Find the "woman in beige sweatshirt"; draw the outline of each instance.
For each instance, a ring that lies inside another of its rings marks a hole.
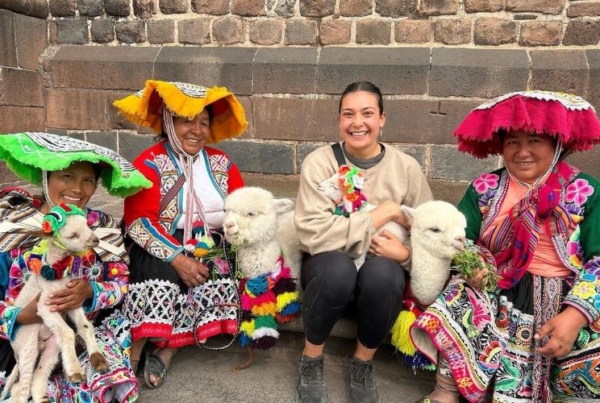
[[[433,198],[424,174],[416,160],[394,148],[377,141],[386,120],[381,91],[370,82],[358,82],[349,85],[341,96],[339,111],[339,125],[342,142],[337,145],[319,148],[306,157],[302,165],[300,185],[295,214],[295,224],[305,255],[302,267],[301,280],[304,291],[303,306],[305,345],[300,363],[296,397],[301,403],[328,402],[328,397],[323,375],[323,354],[325,343],[335,323],[349,308],[356,311],[357,329],[357,346],[351,362],[352,374],[350,392],[351,402],[377,402],[378,397],[373,374],[372,358],[400,311],[406,274],[403,264],[410,260],[410,252],[389,231],[375,237],[374,232],[390,220],[406,226],[405,220],[400,211],[400,204],[414,207]],[[319,184],[335,174],[340,172],[345,198],[337,205],[319,190]],[[353,260],[368,251],[370,252],[364,264],[357,270]],[[368,212],[362,209],[365,199],[379,207]]]

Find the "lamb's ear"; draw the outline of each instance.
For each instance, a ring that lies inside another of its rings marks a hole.
[[[400,206],[402,212],[406,218],[410,226],[411,225],[412,226],[414,222],[415,218],[415,214],[416,210],[413,208],[403,205]]]
[[[287,212],[293,210],[294,206],[294,201],[290,199],[284,199],[286,198],[282,199],[274,199],[273,203],[273,207],[274,211],[278,214],[282,214]]]
[[[44,232],[43,230],[37,230],[35,231],[29,231],[28,230],[27,235],[35,238],[44,239],[48,239],[52,238],[53,234]]]

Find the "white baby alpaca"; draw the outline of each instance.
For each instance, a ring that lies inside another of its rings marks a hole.
[[[441,292],[449,277],[452,258],[461,251],[464,246],[465,238],[466,218],[454,206],[449,203],[441,201],[429,201],[414,209],[403,205],[400,210],[406,216],[411,227],[410,236],[406,229],[395,222],[389,221],[376,232],[380,233],[386,229],[396,236],[404,245],[412,249],[411,267],[406,269],[410,271],[410,287],[413,294],[420,304],[427,306],[433,302]],[[339,175],[337,173],[320,184],[319,189],[337,205],[342,199],[343,194],[339,185]],[[366,254],[354,260],[358,269],[364,262]],[[368,204],[363,208],[367,211],[373,210],[376,206]]]
[[[272,193],[259,187],[244,187],[227,196],[225,203],[226,213],[223,226],[225,237],[231,244],[239,247],[238,252],[239,267],[245,277],[252,278],[271,272],[275,267],[280,254],[283,253],[285,264],[290,267],[292,277],[299,279],[301,259],[300,243],[295,231],[293,220],[293,201],[289,199],[275,199]]]
[[[40,275],[32,274],[24,286],[14,303],[15,307],[25,307],[40,294],[38,305],[38,314],[43,320],[43,324],[30,324],[21,326],[11,344],[17,362],[6,383],[2,398],[4,399],[10,389],[12,403],[26,403],[30,394],[35,402],[47,402],[47,380],[56,364],[61,352],[64,371],[70,381],[84,381],[84,373],[75,351],[75,334],[65,321],[61,313],[50,311],[50,306],[45,304],[51,294],[57,291],[65,289],[67,283],[73,278],[68,275],[59,280],[47,280]],[[98,245],[99,240],[87,225],[86,217],[79,215],[67,215],[65,224],[58,231],[54,239],[48,240],[48,247],[45,257],[46,264],[51,265],[74,253],[84,252]],[[93,325],[88,321],[82,307],[66,312],[76,326],[78,334],[84,339],[92,366],[98,371],[103,372],[109,369],[95,338]],[[59,247],[55,243],[58,234],[64,248]],[[41,351],[41,356],[36,368],[37,357]]]

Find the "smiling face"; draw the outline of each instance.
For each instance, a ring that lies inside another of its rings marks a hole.
[[[507,133],[503,142],[503,155],[507,168],[511,174],[521,181],[531,184],[545,173],[551,165],[553,160],[555,150],[555,146],[550,136],[533,134],[521,130]]]
[[[385,123],[385,113],[380,112],[377,96],[373,93],[365,91],[348,92],[341,100],[339,122],[339,129],[347,151],[354,156],[361,159],[365,159],[373,157],[380,153],[380,149],[377,140],[380,130]]]
[[[202,112],[193,119],[189,119],[181,117],[174,117],[173,121],[175,130],[175,134],[181,144],[183,151],[192,156],[200,152],[205,145],[211,134],[210,129],[210,119],[208,110],[205,108]]]
[[[49,173],[47,194],[53,204],[58,205],[62,203],[68,204],[72,204],[80,208],[85,207],[96,190],[97,184],[96,173],[92,164],[88,162],[75,162],[66,169],[59,171],[54,171]],[[42,213],[47,213],[50,208],[46,202],[42,208]]]

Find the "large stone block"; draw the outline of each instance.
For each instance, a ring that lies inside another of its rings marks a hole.
[[[329,16],[334,14],[336,4],[336,0],[300,0],[300,15],[304,17],[324,17]]]
[[[589,71],[586,56],[584,50],[564,50],[554,49],[552,50],[533,50],[529,51],[531,62],[531,75],[530,88],[571,93],[585,97],[589,84]]]
[[[9,184],[11,184],[15,182],[20,181],[18,177],[12,173],[12,171],[6,166],[5,162],[0,162],[0,187],[3,187]]]
[[[460,49],[449,49],[439,48],[433,50],[431,77],[429,83],[429,94],[435,96],[457,96],[489,98],[513,91],[520,91],[526,89],[529,76],[529,62],[527,53],[523,50],[516,50]]]
[[[8,10],[18,14],[29,16],[45,20],[49,15],[48,0],[23,0],[19,1],[13,0],[0,0],[0,9]]]
[[[99,43],[107,43],[112,42],[115,38],[115,22],[111,19],[96,19],[91,22],[91,27],[90,29],[92,41]]]
[[[132,130],[142,134],[155,135],[151,128],[140,126],[131,122],[119,113],[118,110],[112,105],[115,101],[123,98],[131,94],[131,92],[114,91],[116,92],[107,93],[107,101],[109,128],[116,130]]]
[[[83,19],[67,19],[63,20],[55,20],[50,23],[50,42],[54,44],[63,44],[82,45],[87,44],[89,40],[88,27],[87,21]]]
[[[506,4],[505,9],[512,12],[539,12],[547,14],[559,14],[563,10],[566,0],[506,0]]]
[[[111,150],[118,151],[118,145],[117,147],[118,140],[118,136],[117,132],[112,131],[106,132],[102,132],[90,131],[86,133],[85,138],[88,142],[111,149]]]
[[[1,70],[1,90],[5,95],[4,104],[18,106],[44,106],[43,89],[43,80],[41,72],[17,69],[5,68]]]
[[[256,48],[237,48],[233,47],[209,48],[183,47],[162,47],[154,64],[154,75],[157,79],[195,83],[207,86],[218,85],[225,86],[237,95],[252,95],[252,80],[253,60],[256,53]]]
[[[523,23],[521,26],[521,33],[519,43],[522,46],[555,46],[559,44],[562,36],[563,30],[562,21],[529,21]]]
[[[15,15],[16,40],[18,48],[27,51],[18,51],[18,63],[21,68],[32,70],[40,70],[39,57],[46,48],[48,44],[47,35],[47,21],[27,16],[19,15]]]
[[[210,27],[211,22],[210,18],[199,17],[201,18],[187,19],[178,22],[178,33],[179,31],[178,39],[180,44],[192,44],[197,45],[208,44],[211,42]]]
[[[570,4],[567,10],[567,15],[569,18],[573,18],[589,16],[596,16],[600,15],[600,2],[596,1],[580,1]]]
[[[273,140],[320,141],[336,141],[339,137],[339,130],[337,126],[338,106],[338,100],[326,99],[266,98],[252,97],[255,128],[255,138]]]
[[[249,16],[253,17],[266,15],[265,6],[265,0],[233,0],[231,6],[231,10],[232,14],[243,16]]]
[[[47,93],[46,103],[47,107],[47,126],[51,128],[66,129],[91,130],[102,130],[109,129],[108,116],[108,105],[106,93],[101,91],[89,90],[79,90],[49,89]]]
[[[192,0],[192,10],[196,13],[201,14],[220,15],[224,15],[229,13],[229,0]]]
[[[295,6],[296,0],[278,0],[277,4],[274,10],[277,15],[288,18],[294,16],[295,12]]]
[[[163,14],[182,14],[188,11],[189,4],[189,0],[160,0],[159,5],[160,9]]]
[[[245,34],[245,27],[243,19],[236,17],[230,17],[228,16],[219,18],[213,22],[212,31],[212,36],[218,45],[227,45],[240,44],[244,42]]]
[[[297,172],[300,172],[302,164],[305,158],[311,153],[315,150],[321,147],[331,143],[315,143],[313,142],[307,143],[302,142],[297,144],[296,151],[296,162]]]
[[[466,13],[487,12],[496,12],[501,11],[504,5],[504,0],[464,0]]]
[[[383,17],[387,17],[396,18],[405,16],[409,16],[415,12],[417,8],[418,2],[417,0],[376,0],[376,4],[375,9],[376,13]]]
[[[450,15],[458,13],[458,8],[459,0],[421,0],[419,5],[418,12],[420,15],[425,16]]]
[[[104,0],[105,11],[108,15],[118,17],[126,17],[130,15],[130,0]]]
[[[339,12],[341,16],[346,17],[357,17],[366,16],[372,14],[373,10],[373,4],[372,0],[340,0],[339,7]]]
[[[133,0],[133,7],[135,16],[141,19],[151,19],[154,13],[156,13],[157,5],[158,0]]]
[[[395,148],[412,157],[418,162],[421,168],[424,173],[426,172],[427,162],[427,150],[428,146],[424,145],[399,144],[390,144]],[[385,137],[381,137],[381,141],[386,141]]]
[[[484,17],[476,19],[474,33],[474,43],[477,45],[489,45],[496,46],[511,43],[515,43],[517,39],[517,24],[513,21],[500,18],[490,17]]]
[[[45,131],[45,112],[44,108],[36,107],[0,106],[0,133],[13,133],[25,131]]]
[[[246,130],[238,139],[253,139],[255,136],[255,129],[253,109],[253,105],[251,97],[237,96],[238,101],[240,102],[243,108],[245,113],[245,117],[248,123],[249,123]]]
[[[597,113],[600,113],[600,85],[597,84],[600,83],[600,50],[596,49],[589,49],[585,51],[586,53],[586,57],[588,62],[589,70],[589,80],[590,84],[587,96],[587,100],[592,103],[595,107]],[[600,178],[600,175],[596,177]]]
[[[469,181],[453,181],[429,179],[428,181],[433,194],[435,200],[443,200],[455,205],[461,200],[469,185]]]
[[[388,45],[391,41],[391,28],[392,24],[391,22],[374,18],[370,18],[356,21],[356,44],[377,45]]]
[[[351,37],[351,29],[352,24],[351,21],[330,19],[332,20],[323,21],[320,25],[320,41],[321,45],[341,45],[350,43]]]
[[[348,84],[358,81],[370,81],[379,86],[383,93],[396,95],[407,94],[424,94],[427,90],[430,62],[430,48],[346,48],[332,47],[322,49],[320,53],[317,78],[317,92],[324,94],[341,94]]]
[[[292,198],[296,198],[299,186],[299,175],[279,175],[244,172],[243,176],[246,186],[258,186],[270,191],[278,198],[283,197]]]
[[[119,154],[129,161],[133,161],[143,151],[147,148],[155,144],[154,136],[145,135],[141,135],[133,134],[125,132],[119,132],[118,137],[118,148]]]
[[[600,147],[596,146],[593,150],[582,152],[575,153],[567,157],[566,161],[572,164],[584,172],[594,176],[596,178],[600,178],[600,164],[598,164],[600,157]]]
[[[460,18],[458,19],[439,19],[433,22],[434,40],[447,45],[453,45],[466,44],[471,42],[472,34],[472,23],[470,18]]]
[[[283,26],[281,21],[272,19],[268,19],[266,20],[262,20],[252,21],[250,24],[250,41],[255,44],[262,45],[272,45],[281,44],[283,37]]]
[[[142,88],[146,80],[153,77],[153,63],[159,52],[159,48],[137,47],[61,47],[50,61],[52,70],[51,79],[52,87],[57,88],[63,87],[70,88],[91,88],[107,90],[112,89],[121,89],[138,90]],[[94,74],[90,74],[93,70]]]
[[[75,16],[77,9],[77,0],[49,0],[49,10],[53,17],[70,17]]]
[[[403,44],[409,44],[426,43],[431,41],[432,35],[431,24],[429,20],[408,20],[401,20],[396,23],[395,36],[395,42]]]
[[[152,44],[164,44],[173,43],[175,40],[175,20],[148,20],[147,25],[148,41]]]
[[[78,0],[77,4],[79,13],[80,16],[93,17],[97,17],[103,15],[104,11],[104,2],[99,0]]]
[[[383,103],[387,118],[385,126],[383,141],[396,143],[435,144],[456,144],[455,140],[452,136],[452,132],[470,111],[481,102],[475,101],[451,100],[387,100]]]
[[[456,146],[431,145],[431,158],[428,178],[433,179],[441,179],[471,181],[481,174],[487,172],[497,169],[499,166],[499,158],[495,156],[484,159],[477,159],[468,154],[463,153],[458,151]]]
[[[316,21],[297,19],[299,20],[287,20],[286,22],[284,43],[287,45],[315,45],[317,38],[317,25]]]
[[[600,20],[575,20],[569,22],[563,40],[563,45],[571,45],[590,46],[597,45],[600,39]]]
[[[316,92],[316,80],[318,53],[318,48],[259,48],[256,54],[253,65],[253,80],[254,84],[253,89],[253,93],[282,93],[303,94],[307,93],[311,94]]]
[[[294,159],[294,149],[292,145],[287,144],[267,143],[239,140],[237,141],[223,141],[216,146],[227,153],[236,164],[241,171],[248,172],[255,172],[267,174],[295,174]]]
[[[134,20],[132,21],[120,21],[116,23],[115,30],[116,36],[118,41],[124,43],[128,44],[141,43],[146,42],[147,38],[146,29],[146,25],[145,21],[141,20]]]
[[[14,13],[0,9],[0,65],[10,67],[18,67],[17,54],[17,49],[15,41],[15,28]]]

